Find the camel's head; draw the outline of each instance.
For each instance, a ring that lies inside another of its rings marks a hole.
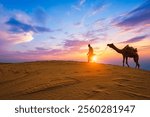
[[[111,47],[110,48],[114,47],[114,44],[112,42],[111,44],[107,44],[107,46]]]

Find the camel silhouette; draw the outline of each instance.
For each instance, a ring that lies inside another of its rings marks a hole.
[[[127,45],[122,49],[118,49],[112,42],[112,44],[108,44],[106,45],[113,49],[117,52],[123,55],[123,67],[124,65],[125,60],[128,67],[129,67],[128,61],[128,57],[133,58],[133,59],[136,64],[135,68],[138,68],[139,70],[140,65],[138,61],[139,61],[139,56],[137,52],[137,48],[129,47],[131,46]]]

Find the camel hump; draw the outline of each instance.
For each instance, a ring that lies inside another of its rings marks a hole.
[[[129,45],[127,45],[123,48],[125,49],[129,49],[130,48]]]
[[[125,50],[130,51],[137,52],[137,48],[133,48],[132,46],[126,45],[124,48]]]

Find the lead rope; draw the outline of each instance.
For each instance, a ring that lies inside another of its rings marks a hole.
[[[101,54],[98,54],[99,56],[104,54],[108,47],[107,45]]]

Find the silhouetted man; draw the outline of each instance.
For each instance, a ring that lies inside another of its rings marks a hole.
[[[92,59],[93,55],[93,49],[90,44],[88,44],[89,50],[87,54],[88,56],[88,61],[89,63]]]

